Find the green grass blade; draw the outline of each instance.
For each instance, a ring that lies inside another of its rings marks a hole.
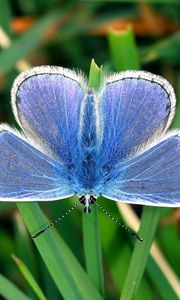
[[[117,294],[120,294],[127,274],[129,263],[132,253],[132,238],[130,237],[118,227],[114,222],[108,221],[107,216],[101,212],[100,217],[100,221],[103,239],[102,238],[102,243],[103,251],[106,261],[106,266],[109,266],[110,270],[108,276],[112,278],[114,287],[117,291]],[[144,277],[138,290],[137,297],[138,300],[153,300],[153,293],[151,285],[147,279],[147,277]],[[102,200],[102,205],[116,218],[121,222],[124,220],[119,216],[119,212],[117,208],[112,201],[103,201],[103,197]],[[108,235],[107,232],[107,221],[108,223]],[[99,200],[100,205],[101,204],[101,200]]]
[[[98,208],[93,204],[91,214],[87,215],[88,214],[83,214],[83,237],[85,257],[87,273],[98,289],[104,295],[104,287],[103,272],[102,261],[101,244],[99,226],[98,212]],[[88,82],[89,87],[97,89],[101,82],[102,70],[97,66],[92,59],[90,70],[89,79],[89,84]]]
[[[38,237],[34,241],[49,271],[64,299],[83,300],[87,300],[91,298],[91,297],[98,300],[102,300],[102,298],[92,283],[87,276],[83,269],[74,256],[63,240],[59,234],[58,236],[56,229],[52,227],[52,229]],[[31,234],[31,235],[49,223],[47,219],[43,214],[38,204],[35,202],[33,203],[18,203],[17,205],[25,222],[27,227]]]
[[[42,300],[46,300],[46,298],[38,284],[31,273],[27,267],[17,256],[13,255],[12,256],[17,266],[25,278],[36,294],[38,298],[38,299]]]
[[[4,276],[1,273],[0,275],[0,295],[4,297],[4,299],[11,300],[16,300],[14,299],[23,300],[32,300],[27,296],[17,287],[10,281]]]
[[[96,64],[94,60],[92,60],[90,68],[89,77],[88,86],[91,88],[98,89],[99,85],[100,86],[102,79],[102,68],[99,68]]]
[[[175,117],[173,121],[172,126],[174,128],[180,128],[180,79],[178,80],[177,93],[177,99],[176,112]]]
[[[141,244],[139,241],[136,241],[134,250],[132,256],[125,283],[123,287],[122,293],[120,299],[121,300],[130,300],[134,299],[142,278],[142,276],[146,266],[147,260],[149,256],[150,249],[154,236],[159,219],[160,215],[160,209],[162,208],[144,206],[141,221],[140,232],[140,236],[142,236],[144,240]]]
[[[103,271],[102,264],[101,244],[100,239],[99,225],[98,214],[98,209],[95,205],[94,207],[93,205],[92,210],[90,215],[83,214],[83,235],[84,247],[86,266],[87,272],[89,276],[92,280],[96,286],[98,290],[102,293],[104,293]]]
[[[152,282],[156,288],[160,295],[162,300],[166,300],[168,299],[173,300],[177,300],[179,299],[177,294],[176,292],[169,283],[167,279],[162,272],[156,263],[152,258],[153,257],[149,257],[147,264],[147,270],[149,277],[150,277]],[[180,297],[180,294],[179,295]]]
[[[135,39],[134,34],[130,26],[128,26],[126,30],[118,31],[110,31],[108,35],[108,39],[109,47],[111,55],[111,59],[113,68],[116,71],[132,70],[133,69],[135,70],[140,68],[140,66],[138,54],[135,42]]]
[[[11,46],[7,49],[2,50],[0,54],[0,73],[5,72],[14,67],[15,63],[20,59],[24,58],[28,55],[40,45],[44,39],[47,30],[58,21],[60,20],[64,13],[64,11],[54,11],[56,12],[52,12],[45,16],[40,19],[30,30],[26,32],[20,37],[15,40],[13,40]]]
[[[3,30],[5,30],[8,35],[11,34],[11,29],[10,27],[12,15],[12,10],[11,5],[9,0],[1,0],[0,18],[0,26],[2,26]]]
[[[108,225],[109,234],[107,236],[107,230],[106,226],[107,222],[107,216],[103,214],[100,214],[101,234],[104,238],[102,240],[103,252],[107,263],[110,267],[110,272],[109,276],[111,276],[116,289],[120,293],[124,284],[124,280],[127,274],[132,252],[131,247],[128,241],[129,239],[121,230],[117,228],[117,225],[112,222],[109,222]],[[154,295],[155,289],[161,297],[160,300],[166,300],[168,299],[177,300],[177,290],[174,290],[172,286],[167,279],[164,273],[151,255],[147,261],[146,273],[142,279],[135,298],[137,300],[150,300],[154,299]],[[105,208],[114,216],[122,221],[120,216],[118,216],[118,209],[114,206],[112,201],[105,201],[104,204]],[[158,233],[158,238],[162,233],[163,229],[161,228]],[[177,242],[177,249],[179,244]],[[178,260],[176,259],[176,265]],[[172,235],[172,232],[169,234]],[[168,237],[165,238],[168,240]],[[132,238],[130,241],[132,242]],[[152,286],[154,287],[152,290]],[[162,208],[161,213],[162,215]]]
[[[20,212],[16,212],[14,218],[14,226],[13,230],[14,230],[15,241],[17,252],[16,251],[17,254],[21,259],[30,271],[34,276],[36,279],[38,276],[38,268],[36,264],[37,263],[35,257],[34,248],[28,232],[25,225],[23,220],[19,213]]]
[[[155,61],[165,61],[169,63],[177,64],[178,66],[179,62],[179,58],[180,40],[180,34],[179,32],[175,32],[175,33],[169,36],[159,40],[159,41],[149,46],[146,46],[140,49],[140,53],[141,59],[143,64],[148,64]]]
[[[39,268],[37,264],[36,254],[35,253],[33,244],[30,237],[23,220],[21,216],[17,210],[14,216],[13,225],[14,239],[14,243],[16,246],[16,250],[11,252],[12,253],[16,253],[17,256],[20,257],[23,262],[36,279],[37,281],[39,274]],[[24,292],[30,296],[31,298],[35,298],[35,294],[28,282],[25,282],[23,288],[24,286]]]

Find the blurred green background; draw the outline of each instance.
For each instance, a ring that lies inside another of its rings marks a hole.
[[[93,1],[23,0],[0,0],[0,122],[6,122],[16,126],[10,103],[10,93],[12,84],[16,76],[22,71],[31,66],[44,65],[56,65],[76,69],[80,69],[88,76],[91,61],[93,57],[99,66],[103,65],[105,72],[127,69],[127,63],[123,65],[124,61],[129,61],[129,68],[141,68],[163,76],[170,81],[176,91],[178,103],[176,116],[172,127],[180,127],[180,0],[118,1]],[[0,203],[0,274],[0,294],[3,299],[71,299],[75,299],[65,296],[52,278],[26,229],[15,204],[7,203]],[[156,240],[165,258],[174,272],[176,289],[169,281],[151,258],[149,258],[146,270],[135,298],[131,299],[145,300],[167,300],[178,299],[176,279],[180,274],[180,243],[179,239],[180,221],[180,209],[162,208],[156,234]],[[100,230],[103,261],[103,273],[105,281],[105,294],[104,299],[118,299],[124,283],[133,249],[134,241],[109,220],[105,215],[99,213]],[[82,211],[78,209],[57,226],[62,237],[80,264],[85,268],[85,260],[83,247],[82,224]],[[51,220],[57,217],[72,206],[73,200],[50,203],[45,203],[41,206]],[[137,47],[136,57],[132,58],[131,48],[124,53],[121,46],[123,42],[123,34],[132,29]],[[36,284],[29,279],[27,270],[21,272],[17,265],[22,265],[19,261],[15,263],[11,256],[12,252],[23,261],[38,283],[44,295],[35,288]],[[114,202],[102,200],[103,204],[116,218],[121,220],[118,210]],[[141,207],[136,206],[135,209],[140,217]],[[136,67],[132,66],[131,58],[136,60]],[[10,282],[13,282],[15,286],[11,286]],[[85,299],[92,299],[90,295]],[[173,281],[174,276],[170,275]]]

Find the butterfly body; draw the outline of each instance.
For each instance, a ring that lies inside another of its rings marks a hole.
[[[99,138],[96,123],[97,113],[94,101],[95,101],[94,96],[94,91],[88,88],[87,95],[83,100],[81,107],[81,114],[79,122],[78,142],[77,153],[76,159],[74,163],[75,165],[75,176],[73,176],[76,180],[78,186],[76,192],[83,194],[89,194],[93,188],[97,183],[99,177],[98,160],[98,142]],[[80,192],[80,186],[84,190]]]
[[[163,206],[180,206],[180,130],[167,132],[175,113],[175,96],[172,86],[162,77],[143,71],[128,71],[108,76],[104,80],[99,90],[90,89],[84,76],[73,71],[57,67],[43,66],[34,68],[19,75],[15,81],[12,90],[12,106],[17,121],[22,130],[18,132],[6,125],[1,125],[0,138],[0,201],[49,201],[67,198],[75,194],[79,196],[86,212],[90,212],[91,204],[95,203],[98,196],[100,195],[113,200],[137,204]]]

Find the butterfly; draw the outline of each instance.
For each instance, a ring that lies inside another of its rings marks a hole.
[[[176,99],[172,86],[162,77],[143,71],[127,71],[106,76],[98,90],[89,88],[85,77],[80,73],[59,67],[51,66],[40,66],[21,73],[14,82],[11,93],[13,110],[16,120],[21,128],[21,132],[16,130],[5,124],[0,126],[0,201],[49,201],[62,199],[77,195],[84,206],[84,212],[89,213],[92,205],[100,195],[112,200],[135,204],[155,206],[167,206],[176,207],[180,206],[180,131],[176,130],[167,132],[174,116]]]

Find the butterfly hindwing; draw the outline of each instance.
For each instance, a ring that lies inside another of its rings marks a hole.
[[[70,182],[68,173],[64,166],[39,151],[29,144],[23,139],[14,133],[10,132],[3,128],[0,134],[0,200],[3,201],[43,201],[59,199],[70,196],[74,193]]]
[[[104,179],[101,186],[99,188],[104,196],[110,199],[137,204],[163,206],[179,206],[180,204],[180,151],[180,137],[178,134],[165,139],[155,146],[131,159],[125,161],[117,165]]]

